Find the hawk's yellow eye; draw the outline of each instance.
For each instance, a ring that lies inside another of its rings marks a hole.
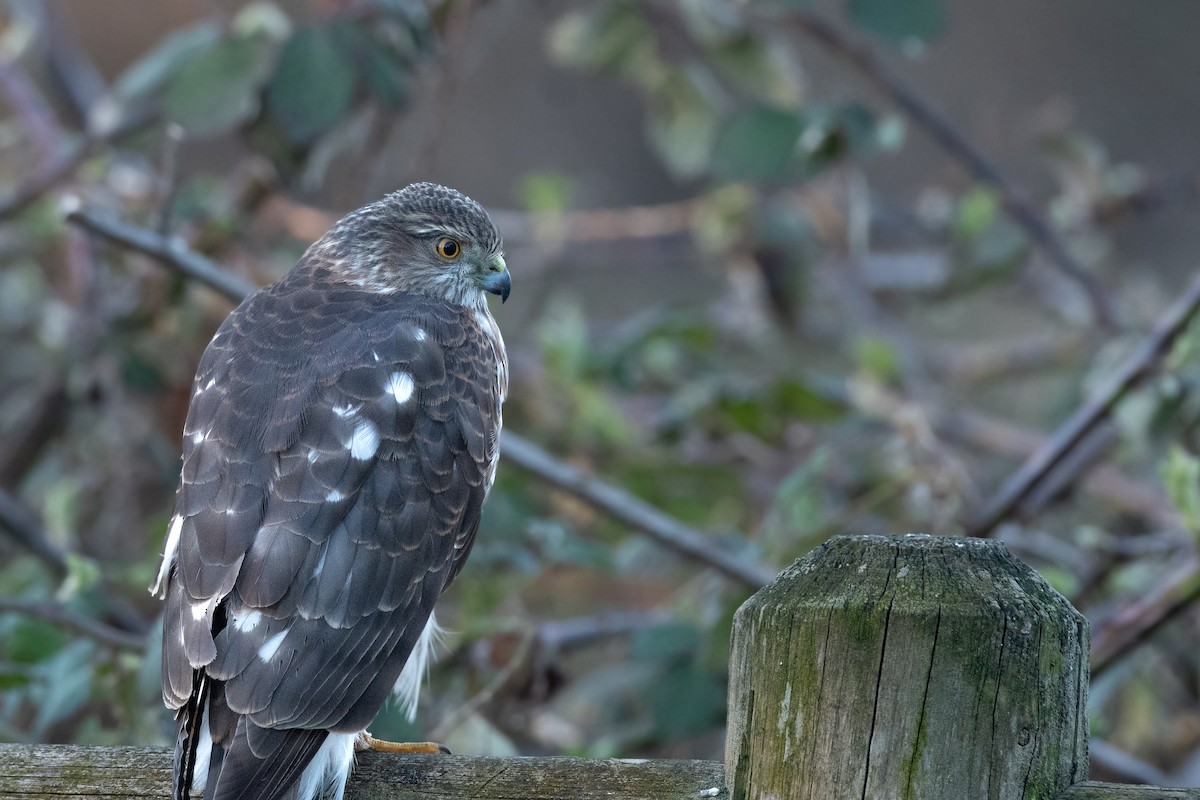
[[[447,259],[456,259],[461,253],[462,248],[458,242],[448,237],[442,237],[436,244],[435,248],[438,254]]]

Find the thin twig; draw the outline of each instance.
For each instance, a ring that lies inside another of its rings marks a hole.
[[[1012,458],[1028,458],[1046,446],[1047,438],[1041,433],[967,409],[957,409],[952,412],[935,417],[934,424],[939,436],[951,438],[963,444]],[[1158,525],[1174,527],[1179,524],[1178,512],[1172,509],[1166,496],[1158,486],[1136,480],[1126,475],[1112,465],[1103,464],[1090,468],[1081,480],[1081,487],[1098,500],[1110,507],[1145,517]]]
[[[1088,753],[1092,766],[1092,773],[1097,772],[1096,766],[1106,773],[1105,779],[1126,783],[1146,784],[1165,787],[1174,785],[1168,775],[1155,766],[1126,752],[1103,740],[1092,738],[1088,744]]]
[[[56,373],[38,392],[28,414],[15,426],[8,442],[0,448],[0,486],[15,487],[26,473],[36,462],[46,446],[55,439],[65,426],[70,409],[65,376]]]
[[[505,459],[546,482],[586,502],[594,508],[626,524],[685,557],[705,565],[751,588],[761,587],[774,578],[774,570],[744,561],[712,544],[706,534],[682,523],[627,492],[592,476],[558,459],[516,434],[505,431],[501,452]],[[224,270],[213,262],[190,250],[180,240],[168,240],[149,230],[101,218],[79,209],[68,211],[68,220],[112,242],[152,257],[165,266],[204,283],[237,303],[255,289],[249,282]]]
[[[1001,487],[967,529],[972,536],[986,536],[1002,521],[1010,515],[1013,510],[1056,465],[1107,416],[1127,392],[1153,371],[1200,308],[1200,274],[1197,274],[1176,303],[1170,307],[1136,351],[1123,363],[1103,389],[1088,400],[1059,427],[1040,450],[1029,458]]]
[[[1091,649],[1091,672],[1093,680],[1147,639],[1164,624],[1200,600],[1200,558],[1194,558],[1172,577],[1159,586],[1151,595],[1123,609],[1095,632]]]
[[[510,462],[540,479],[639,531],[666,547],[690,559],[710,567],[730,578],[751,588],[759,588],[774,579],[774,571],[759,565],[747,562],[713,545],[707,535],[682,523],[629,493],[555,458],[528,440],[506,431],[503,436],[501,454]]]
[[[492,700],[495,696],[526,662],[536,638],[536,629],[531,628],[524,631],[511,657],[501,670],[495,674],[487,684],[440,722],[429,734],[429,738],[435,741],[442,740]]]
[[[29,140],[38,153],[41,164],[45,164],[52,158],[62,136],[61,130],[51,108],[29,77],[19,60],[0,58],[0,92],[15,111],[26,129]]]
[[[1008,214],[1043,251],[1058,269],[1082,288],[1087,295],[1098,323],[1109,330],[1117,328],[1117,319],[1111,298],[1093,275],[1075,257],[1049,224],[1002,173],[959,132],[950,121],[883,61],[870,46],[853,40],[824,18],[811,12],[798,12],[793,16],[801,30],[857,69],[880,89],[917,125],[970,172],[975,179],[990,186],[998,195]]]
[[[116,648],[140,651],[145,649],[147,641],[145,637],[118,629],[74,613],[55,605],[21,600],[7,597],[0,597],[0,613],[11,612],[46,620],[105,645]]]
[[[51,570],[57,578],[64,578],[69,570],[68,563],[65,553],[45,538],[42,527],[38,519],[4,488],[0,486],[0,524],[16,542],[43,561]]]
[[[252,293],[256,288],[253,283],[239,276],[222,269],[213,262],[189,249],[181,239],[165,237],[150,230],[105,218],[79,208],[68,208],[65,216],[68,221],[111,242],[147,255],[176,272],[205,285],[237,302]]]

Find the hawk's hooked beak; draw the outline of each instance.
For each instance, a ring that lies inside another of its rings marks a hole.
[[[502,303],[506,301],[509,295],[511,287],[511,279],[502,255],[496,255],[490,264],[494,271],[482,280],[481,285],[485,291],[501,297]]]

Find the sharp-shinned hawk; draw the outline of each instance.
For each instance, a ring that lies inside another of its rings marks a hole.
[[[486,292],[507,298],[510,284],[497,230],[481,205],[453,190],[427,183],[411,185],[341,219],[282,280],[251,295],[221,325],[200,360],[184,431],[182,475],[155,591],[164,595],[163,698],[177,713],[174,798],[254,799],[341,797],[356,743],[390,693],[414,709],[436,628],[433,605],[461,569],[477,533],[482,504],[494,480],[508,367],[503,342],[486,300]]]

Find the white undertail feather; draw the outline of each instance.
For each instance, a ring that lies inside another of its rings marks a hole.
[[[359,733],[330,733],[313,759],[305,768],[298,782],[297,800],[313,800],[318,797],[324,800],[342,800],[346,783],[353,764],[355,740],[359,737]]]
[[[435,616],[431,614],[429,619],[393,688],[393,693],[411,722],[415,717],[422,683],[427,678],[429,666],[432,661],[434,647],[442,641],[444,630],[437,624]]]
[[[213,743],[209,724],[208,711],[206,708],[204,723],[200,727],[200,737],[196,752],[194,769],[190,792],[198,796],[202,796],[206,786]]]

